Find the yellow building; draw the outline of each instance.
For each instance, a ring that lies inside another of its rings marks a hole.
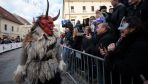
[[[88,18],[91,16],[95,16],[95,11],[98,9],[100,9],[100,6],[107,6],[107,9],[108,11],[111,6],[110,0],[64,0],[63,3],[63,19],[67,19],[71,20],[74,25],[76,21],[79,20],[80,20],[82,23],[83,19]]]
[[[19,28],[20,28],[19,33],[20,37],[23,38],[25,37],[27,33],[29,33],[32,26],[27,20],[22,17],[18,15],[14,14],[15,17],[22,23],[24,24],[22,25],[20,25]]]
[[[15,37],[20,36],[22,39],[26,33],[27,34],[31,27],[31,25],[28,21],[21,17],[17,15],[14,15],[0,6],[0,38],[4,38],[2,37],[5,36],[11,38],[17,38]]]

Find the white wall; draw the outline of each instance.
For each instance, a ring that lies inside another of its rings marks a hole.
[[[19,30],[18,32],[19,24],[13,22],[5,19],[1,19],[1,28],[0,26],[2,35],[4,34],[11,35],[9,36],[13,37],[17,35],[19,35]],[[7,26],[7,30],[3,29],[5,28],[5,23]],[[13,27],[13,32],[12,29],[12,25]]]
[[[81,20],[81,21],[85,18],[89,18],[91,16],[95,16],[95,12],[97,9],[101,9],[99,7],[104,5],[107,6],[107,11],[108,11],[111,5],[111,3],[109,2],[68,2],[70,3],[66,2],[65,1],[64,12],[64,19],[71,19],[69,20],[74,19],[76,20],[74,21]],[[74,13],[71,12],[71,6],[74,6]],[[83,12],[83,11],[82,7],[85,6],[86,6],[86,12]],[[91,11],[91,6],[94,6],[94,11]],[[70,14],[70,18],[69,16]]]
[[[33,25],[21,25],[20,28],[20,37],[23,38],[27,35],[25,34],[28,34],[32,26]]]
[[[14,38],[19,35],[22,39],[28,32],[29,30],[30,32],[30,30],[32,26],[33,25],[21,25],[13,22],[5,19],[1,19],[0,23],[0,27],[1,29],[0,30],[2,31],[0,33],[2,34],[0,34],[2,38],[2,35],[9,35],[10,37],[14,37]],[[4,27],[5,29],[5,27],[5,23],[7,26],[7,30],[5,31]],[[14,29],[12,32],[12,25]]]
[[[110,2],[69,2],[69,7],[68,7],[68,2],[65,2],[65,11],[64,11],[65,14],[69,14],[69,8],[71,10],[71,6],[74,6],[74,10],[75,12],[74,13],[83,13],[82,6],[86,6],[86,10],[87,12],[86,13],[95,13],[91,11],[91,6],[94,6],[94,9],[96,10],[99,9],[99,7],[104,5],[107,6],[107,10],[109,10],[110,7],[111,5],[111,3]],[[71,13],[71,12],[70,12]],[[73,14],[73,13],[72,14]]]

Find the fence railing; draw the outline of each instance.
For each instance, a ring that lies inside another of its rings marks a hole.
[[[64,60],[67,65],[67,73],[72,77],[73,77],[74,82],[77,84],[116,84],[114,83],[119,84],[126,84],[124,83],[123,82],[122,77],[120,73],[121,72],[113,72],[109,70],[108,71],[106,67],[105,69],[104,61],[105,60],[101,58],[93,55],[82,52],[65,46],[62,46],[63,50],[62,51],[62,56]],[[130,83],[127,84],[134,84],[131,76]],[[114,79],[114,74],[119,76],[117,76],[116,75]]]
[[[18,48],[22,47],[22,43],[21,42],[19,43],[14,43],[4,44],[0,44],[0,53],[1,53],[12,50]]]

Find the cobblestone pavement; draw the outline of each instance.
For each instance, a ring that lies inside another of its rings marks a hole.
[[[72,79],[67,75],[69,74],[63,74],[62,77],[62,81],[63,79],[62,84],[75,84]]]
[[[0,84],[15,84],[13,80],[12,81],[13,73],[15,70],[19,62],[19,61],[21,54],[22,49],[21,48],[19,49],[14,50],[1,54],[0,55]],[[74,84],[74,82],[69,78],[67,74],[63,74],[62,76],[63,82],[62,80],[62,84]],[[27,84],[26,82],[25,84]]]

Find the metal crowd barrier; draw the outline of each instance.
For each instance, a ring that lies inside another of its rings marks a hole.
[[[101,58],[93,55],[82,52],[65,46],[62,46],[62,56],[64,60],[67,65],[67,72],[73,80],[75,83],[76,84],[113,84],[114,82],[118,82],[115,84],[122,84],[122,79],[120,74],[118,74],[119,76],[119,78],[115,79],[115,77],[113,82],[113,76],[112,71],[107,71],[105,68],[104,61],[105,60]],[[129,84],[133,84],[133,82],[131,78],[131,83]]]

